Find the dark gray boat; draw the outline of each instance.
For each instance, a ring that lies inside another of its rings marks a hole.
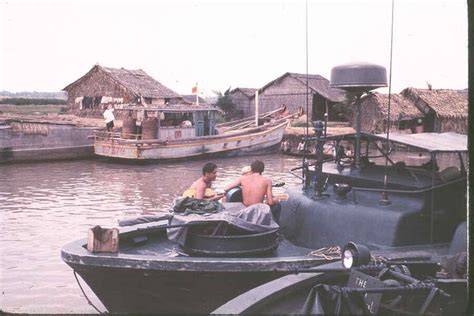
[[[93,253],[86,250],[87,239],[80,240],[64,246],[61,253],[63,259],[89,286],[110,312],[125,313],[207,313],[234,297],[256,286],[288,274],[295,269],[310,267],[328,262],[327,258],[311,255],[312,249],[297,246],[282,238],[275,230],[259,233],[240,232],[218,236],[210,235],[202,232],[203,227],[208,230],[210,225],[197,225],[189,230],[185,245],[179,246],[168,239],[167,230],[170,226],[167,220],[157,222],[137,224],[120,229],[119,253]],[[210,227],[214,230],[218,227]]]
[[[351,64],[332,68],[331,86],[342,88],[356,95],[356,134],[325,137],[323,121],[314,121],[316,135],[306,139],[316,141],[316,161],[304,160],[301,170],[303,186],[289,191],[290,199],[283,209],[280,220],[281,232],[294,244],[311,248],[346,245],[342,252],[343,267],[339,263],[294,271],[301,274],[284,277],[255,288],[231,300],[212,313],[219,314],[386,314],[400,315],[427,314],[441,315],[464,314],[467,304],[467,225],[467,136],[454,133],[438,133],[369,135],[360,129],[361,115],[360,96],[372,89],[386,85],[385,68],[370,64]],[[323,163],[323,143],[332,141],[336,149],[335,161]],[[361,252],[366,258],[362,267],[356,267]],[[371,259],[367,245],[376,257]],[[439,274],[441,262],[444,274]]]
[[[229,314],[253,315],[276,314],[307,315],[311,314],[352,315],[466,315],[468,303],[466,271],[466,241],[466,224],[462,223],[459,227],[451,245],[443,244],[388,248],[371,252],[376,262],[357,267],[345,268],[338,261],[277,279],[255,288],[233,299],[211,313],[216,315]],[[439,269],[441,261],[443,269]]]

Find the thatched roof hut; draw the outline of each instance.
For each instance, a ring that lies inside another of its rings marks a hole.
[[[290,113],[298,111],[301,107],[306,112],[307,95],[309,95],[308,102],[309,110],[312,115],[312,119],[321,119],[322,114],[328,110],[331,120],[331,107],[335,104],[343,101],[345,97],[345,91],[338,89],[329,87],[329,80],[319,75],[309,74],[301,74],[288,72],[267,84],[259,90],[259,105],[262,113],[274,110],[285,104]],[[254,100],[252,100],[252,108],[254,105]]]
[[[389,98],[388,94],[382,94],[375,92],[367,95],[361,98],[361,130],[374,133],[379,133],[386,132],[388,113]],[[390,101],[390,120],[391,130],[412,129],[417,125],[418,120],[423,118],[424,114],[415,106],[413,102],[399,94],[392,94]],[[351,126],[356,126],[355,104],[352,104]]]
[[[252,107],[252,100],[254,99],[255,95],[257,89],[253,88],[243,88],[239,87],[230,91],[230,95],[232,102],[236,107],[236,112],[239,113],[243,117],[248,117],[254,115],[256,111]]]
[[[166,87],[151,77],[144,70],[132,70],[103,67],[97,64],[86,74],[74,82],[62,89],[68,93],[68,105],[73,111],[77,110],[81,111],[98,112],[102,111],[106,104],[145,104],[157,106],[166,104],[183,103],[183,99],[181,95]]]
[[[451,131],[467,134],[468,101],[464,94],[456,90],[444,89],[424,89],[406,88],[400,93],[405,97],[411,100],[425,116],[424,125],[425,132],[447,132]]]

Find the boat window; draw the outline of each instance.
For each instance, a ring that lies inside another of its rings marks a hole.
[[[437,153],[435,158],[437,164],[439,168],[439,170],[444,170],[450,167],[454,167],[458,169],[459,170],[465,170],[465,166],[467,166],[467,154],[465,153],[461,153],[461,158],[460,155],[456,152],[452,152],[447,153]]]

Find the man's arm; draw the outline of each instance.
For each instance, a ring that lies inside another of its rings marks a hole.
[[[237,187],[241,185],[241,179],[240,177],[236,179],[229,183],[224,186],[224,191],[226,191],[226,192],[233,188]]]
[[[279,203],[279,200],[274,198],[272,191],[272,181],[268,179],[267,182],[267,187],[266,196],[267,204],[269,205],[273,205]]]
[[[195,186],[195,198],[199,199],[203,199],[205,195],[206,185],[201,181],[199,181]]]
[[[208,199],[208,200],[213,201],[217,201],[221,199],[224,195],[225,194],[215,194],[215,195],[209,198]]]

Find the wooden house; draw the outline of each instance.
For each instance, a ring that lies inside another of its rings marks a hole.
[[[370,93],[361,98],[361,130],[364,131],[374,133],[381,133],[386,132],[389,100],[388,94],[382,94],[375,92],[374,93]],[[415,105],[412,101],[399,94],[392,94],[390,102],[390,122],[391,130],[410,130],[410,132],[418,132],[417,127],[423,119],[424,115]],[[354,103],[352,103],[351,126],[356,127],[356,107]]]
[[[162,106],[168,104],[189,103],[179,94],[166,87],[151,77],[144,70],[132,70],[103,67],[97,64],[90,71],[80,78],[62,89],[68,93],[67,104],[72,113],[100,114],[108,104],[121,105],[125,105]]]
[[[311,114],[312,120],[323,120],[326,110],[329,115],[329,120],[335,120],[336,118],[332,110],[332,106],[337,103],[342,102],[345,98],[345,92],[339,89],[329,87],[329,80],[319,75],[305,74],[300,74],[288,72],[267,84],[259,90],[259,112],[266,112],[271,111],[286,105],[290,113],[297,112],[301,107],[306,113],[306,105],[308,102],[308,109]],[[251,114],[254,113],[255,99],[251,99]]]
[[[456,90],[442,89],[424,89],[406,88],[400,93],[405,97],[411,100],[415,105],[424,115],[424,120],[423,127],[425,132],[447,132],[451,131],[460,133],[467,134],[468,124],[468,101],[465,95]]]
[[[252,88],[236,88],[230,91],[230,95],[232,102],[235,106],[235,112],[238,113],[238,116],[247,117],[255,115],[254,101],[256,89]]]

